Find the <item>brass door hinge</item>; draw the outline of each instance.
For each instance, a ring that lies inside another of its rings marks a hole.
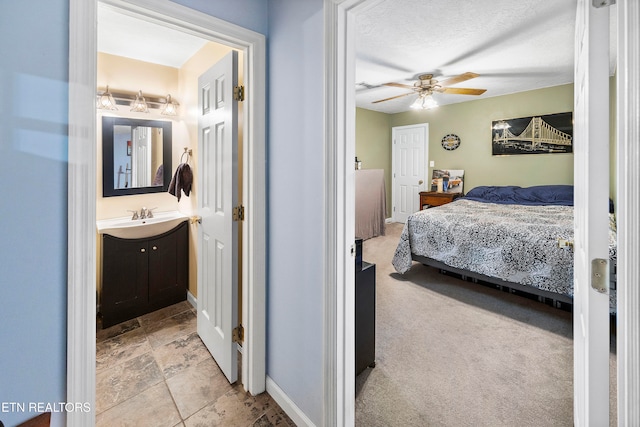
[[[232,339],[234,343],[242,343],[244,339],[244,329],[242,325],[241,324],[232,330]]]
[[[244,101],[245,93],[245,91],[244,86],[238,86],[234,87],[234,93],[233,91],[234,100],[239,101]]]
[[[591,286],[597,291],[601,293],[607,293],[608,289],[607,283],[608,277],[608,262],[606,259],[594,258],[591,263]]]
[[[243,205],[239,205],[239,206],[233,208],[233,220],[236,221],[243,221],[244,219],[244,209]]]

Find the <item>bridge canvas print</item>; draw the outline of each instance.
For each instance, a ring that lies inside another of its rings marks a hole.
[[[556,153],[572,153],[573,141],[572,112],[553,114],[492,121],[492,155],[531,154]]]

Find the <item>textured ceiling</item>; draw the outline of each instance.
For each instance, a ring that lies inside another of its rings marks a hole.
[[[576,0],[381,0],[356,16],[356,106],[386,113],[405,112],[416,98],[414,94],[374,105],[373,101],[412,92],[406,89],[380,85],[390,82],[412,85],[419,74],[430,73],[439,81],[470,71],[481,76],[450,86],[487,89],[483,96],[434,94],[434,98],[442,105],[554,86],[573,82],[574,32]],[[98,13],[98,51],[178,68],[207,42],[203,39],[129,16],[99,2]]]
[[[356,16],[356,106],[386,113],[406,112],[418,95],[411,95],[373,105],[372,101],[412,92],[403,88],[379,86],[384,83],[394,82],[412,85],[418,75],[430,72],[439,81],[470,71],[481,75],[450,87],[488,89],[482,96],[434,94],[436,101],[442,105],[554,86],[573,82],[575,0],[384,0]]]

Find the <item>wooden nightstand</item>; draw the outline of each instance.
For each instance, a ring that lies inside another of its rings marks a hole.
[[[433,207],[443,205],[451,202],[457,198],[463,195],[460,193],[450,193],[428,192],[420,192],[420,209],[424,209],[429,207]]]

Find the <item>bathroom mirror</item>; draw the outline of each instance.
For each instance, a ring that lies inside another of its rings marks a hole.
[[[171,178],[172,125],[170,121],[136,119],[117,117],[102,117],[103,176],[103,197],[163,192],[167,192]]]

